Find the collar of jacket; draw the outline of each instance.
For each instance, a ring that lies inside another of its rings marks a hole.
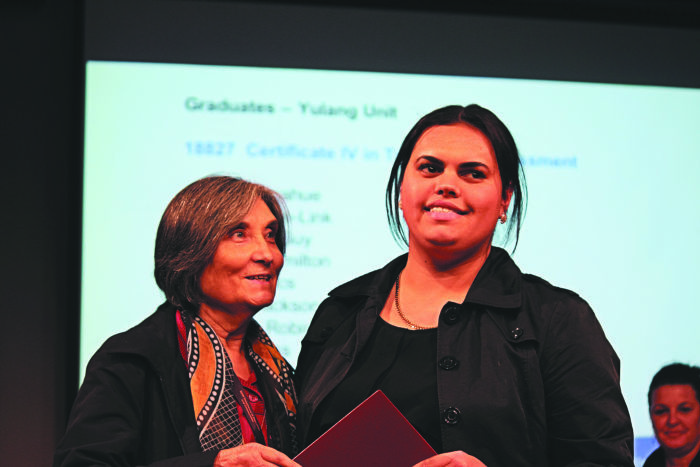
[[[477,275],[466,297],[464,304],[468,303],[506,309],[518,308],[522,301],[521,289],[522,283],[522,273],[506,251],[498,247],[493,246],[487,259]],[[362,296],[375,297],[381,300],[389,293],[399,272],[405,267],[408,254],[403,254],[389,263],[383,268],[361,276],[334,289],[328,294],[332,297],[349,297]]]

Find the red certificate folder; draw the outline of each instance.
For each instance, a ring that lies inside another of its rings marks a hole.
[[[382,391],[378,390],[344,417],[293,459],[304,467],[367,467],[376,466],[409,467],[436,454],[432,448],[385,395]]]

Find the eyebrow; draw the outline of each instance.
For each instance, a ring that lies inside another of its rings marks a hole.
[[[233,230],[249,228],[250,226],[247,222],[243,221],[242,221],[232,227],[232,231]],[[272,228],[279,227],[279,221],[275,218],[274,218],[268,222],[265,226],[265,228]]]

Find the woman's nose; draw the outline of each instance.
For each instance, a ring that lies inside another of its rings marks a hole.
[[[257,262],[261,262],[266,264],[270,264],[274,258],[272,249],[276,246],[272,243],[270,243],[269,239],[265,237],[258,237],[254,243],[254,246],[252,254],[252,259]]]
[[[460,195],[460,191],[457,184],[449,174],[444,174],[436,181],[435,190],[436,194],[447,197],[456,197]]]
[[[667,425],[673,426],[674,425],[678,423],[678,421],[677,414],[675,410],[671,410],[670,412],[669,410],[669,415],[667,421]]]

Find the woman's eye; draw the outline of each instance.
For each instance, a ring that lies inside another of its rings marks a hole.
[[[657,408],[653,410],[652,413],[657,416],[664,415],[666,412],[667,414],[667,409],[663,408]]]
[[[481,171],[472,169],[473,170],[467,170],[464,174],[465,176],[476,179],[482,179],[486,178],[485,174]]]
[[[434,174],[439,172],[439,168],[434,164],[430,163],[424,163],[419,165],[418,170],[422,172],[425,172],[430,174]]]
[[[242,230],[235,230],[231,233],[230,237],[234,239],[241,239],[245,237],[245,232]]]
[[[273,230],[270,230],[266,232],[265,237],[268,239],[274,240],[276,237],[277,232]]]

